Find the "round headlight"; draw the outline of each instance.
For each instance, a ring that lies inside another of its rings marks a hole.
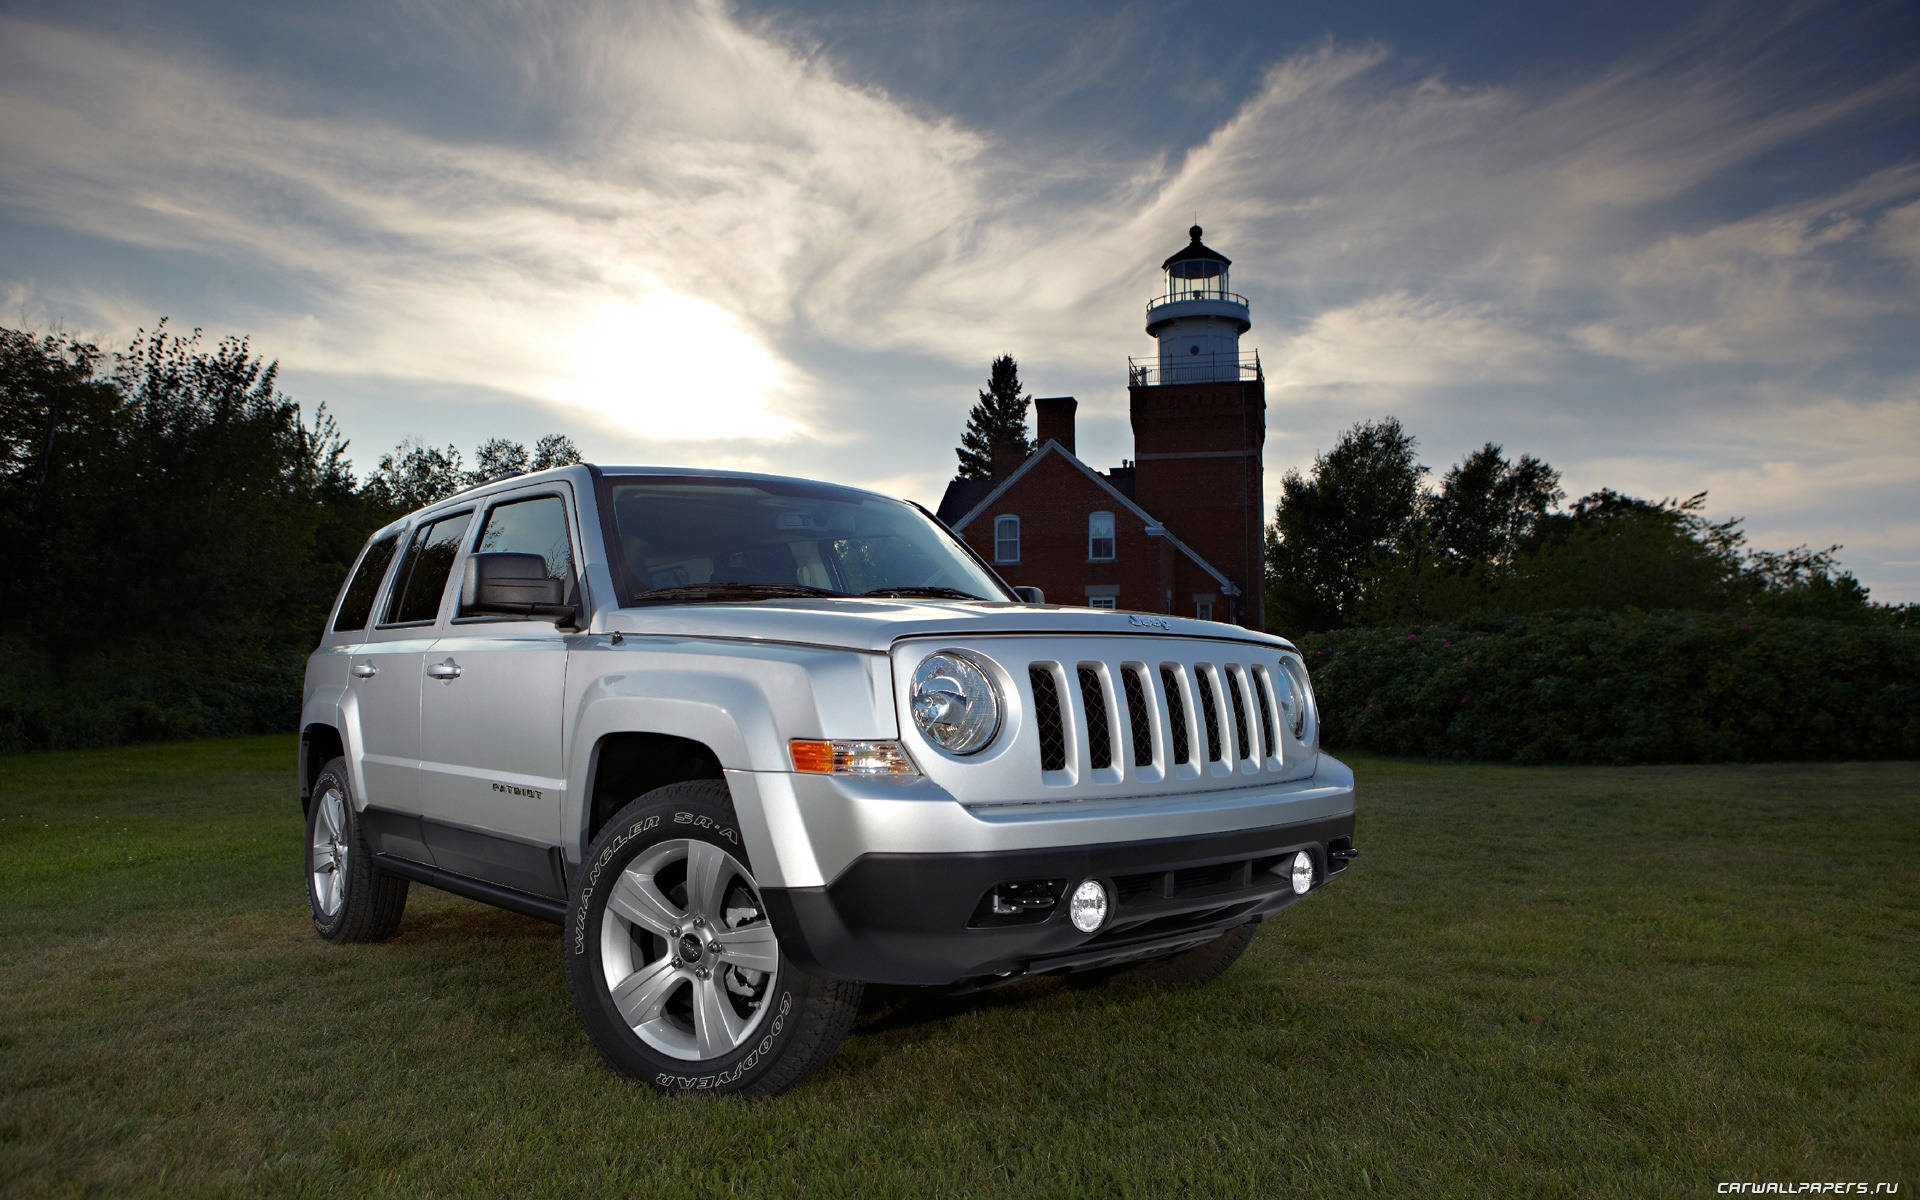
[[[1312,700],[1310,688],[1304,667],[1295,660],[1282,659],[1280,672],[1275,678],[1276,689],[1286,725],[1295,741],[1305,742],[1308,738]]]
[[[1000,702],[994,685],[978,665],[955,653],[938,653],[924,660],[914,672],[910,693],[910,707],[914,721],[922,733],[938,747],[955,754],[970,754],[991,742],[1000,722]]]

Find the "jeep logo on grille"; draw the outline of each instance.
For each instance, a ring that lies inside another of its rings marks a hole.
[[[1171,629],[1171,622],[1167,618],[1154,616],[1134,614],[1129,616],[1129,624],[1136,627],[1140,627],[1167,630]]]

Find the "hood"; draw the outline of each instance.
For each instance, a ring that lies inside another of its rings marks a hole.
[[[1007,602],[934,601],[873,598],[798,598],[741,603],[706,603],[618,609],[605,614],[595,631],[652,637],[720,638],[835,647],[868,652],[885,652],[900,640],[910,638],[949,638],[962,645],[972,636],[1031,633],[1038,635],[1083,634],[1109,636],[1132,633],[1162,637],[1189,637],[1291,648],[1284,639],[1223,623],[1114,610],[1029,605]]]

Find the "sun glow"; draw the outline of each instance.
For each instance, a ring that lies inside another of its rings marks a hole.
[[[707,301],[661,291],[637,300],[617,299],[596,304],[567,330],[556,332],[553,370],[538,390],[550,401],[588,410],[652,439],[781,441],[801,431],[799,423],[779,410],[798,388],[790,368],[732,314]]]

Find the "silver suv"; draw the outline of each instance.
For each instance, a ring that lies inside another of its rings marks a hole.
[[[1212,979],[1242,954],[1259,922],[1343,871],[1355,853],[1352,772],[1317,748],[1317,717],[1303,662],[1288,642],[1227,624],[1045,604],[1013,588],[917,506],[846,487],[786,478],[695,470],[575,466],[494,482],[418,511],[374,534],[345,584],[306,672],[300,740],[310,906],[318,933],[335,942],[380,940],[396,932],[413,881],[559,923],[576,1012],[610,1067],[665,1091],[780,1092],[819,1068],[849,1030],[864,982],[971,988],[1043,973],[1102,971],[1176,983]]]

